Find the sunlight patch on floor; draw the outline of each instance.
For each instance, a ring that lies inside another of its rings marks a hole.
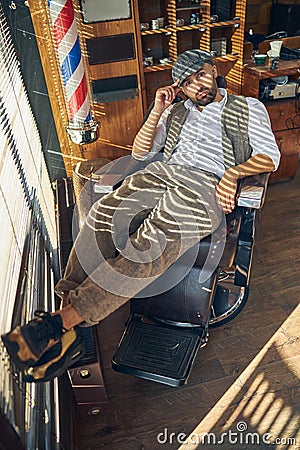
[[[298,305],[235,381],[227,391],[198,425],[178,450],[195,450],[203,447],[203,443],[220,444],[222,432],[227,439],[231,435],[241,440],[246,438],[248,432],[248,439],[253,439],[252,443],[268,445],[272,442],[276,449],[300,448],[300,413],[295,401],[290,404],[290,399],[297,396],[296,390],[300,376],[300,348],[299,344],[300,314],[300,305]],[[210,433],[210,441],[206,440]],[[281,398],[283,394],[286,398]]]

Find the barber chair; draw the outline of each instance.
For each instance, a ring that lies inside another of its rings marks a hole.
[[[127,321],[124,333],[112,360],[112,366],[115,371],[176,387],[186,383],[198,350],[207,344],[210,328],[222,325],[237,316],[243,308],[248,298],[250,276],[254,243],[256,212],[263,206],[269,175],[265,173],[243,179],[240,183],[237,198],[237,205],[231,214],[226,215],[226,221],[211,235],[202,241],[185,254],[166,272],[135,298],[130,300],[130,315]],[[168,290],[168,282],[175,277],[182,280],[175,286]],[[219,76],[217,80],[219,87],[226,87],[226,80]],[[192,257],[195,261],[190,270],[185,270],[190,263]],[[161,293],[152,295],[156,290]]]
[[[209,329],[224,324],[238,315],[244,307],[248,297],[250,276],[254,243],[256,213],[263,206],[269,174],[261,174],[241,180],[237,198],[237,205],[233,212],[226,216],[226,221],[215,232],[188,251],[161,276],[130,301],[130,314],[125,326],[125,330],[112,360],[112,368],[118,372],[176,387],[186,383],[198,350],[208,343]],[[89,181],[85,188],[90,204],[85,200],[86,210],[79,212],[85,216],[92,204],[105,193],[106,180],[115,179],[114,184],[108,191],[119,185],[125,177],[144,167],[144,162],[136,161],[130,157],[124,157],[111,162],[91,172]],[[170,279],[182,280],[170,289]],[[219,78],[218,84],[225,88],[224,79]]]
[[[157,279],[159,295],[152,295],[153,285],[149,286],[135,298],[130,300],[130,312],[122,338],[112,359],[112,366],[115,371],[176,387],[186,383],[198,350],[207,343],[210,328],[220,326],[231,320],[239,314],[247,301],[254,243],[255,225],[256,216],[264,201],[269,174],[261,174],[241,180],[238,194],[237,205],[233,212],[226,216],[226,224],[222,224],[212,235],[204,239],[184,255],[163,275]],[[107,402],[105,388],[101,371],[100,355],[98,354],[97,333],[91,333],[96,327],[86,329],[89,334],[85,341],[90,351],[86,358],[68,370],[78,405],[94,414],[104,408]],[[79,218],[87,213],[92,204],[106,192],[95,194],[95,185],[108,174],[110,179],[116,179],[116,174],[120,173],[120,180],[116,182],[117,186],[128,175],[143,167],[144,163],[125,157],[108,163],[100,161],[103,167],[99,169],[99,161],[94,162],[92,168],[88,167],[91,176],[85,187],[85,208],[77,201],[81,209],[81,214],[77,211]],[[74,205],[71,180],[60,180],[57,185],[60,239],[60,258],[62,274],[72,245],[71,224]],[[169,277],[182,280],[175,286],[168,290]],[[191,268],[191,258],[194,262]]]
[[[254,243],[255,224],[256,214],[263,204],[269,174],[261,174],[243,179],[240,184],[237,205],[233,212],[227,215],[225,227],[221,225],[213,234],[203,240],[184,255],[163,275],[157,280],[159,295],[152,295],[153,283],[136,297],[130,300],[130,313],[123,336],[112,359],[112,366],[115,371],[176,387],[186,383],[198,350],[208,342],[209,328],[220,326],[237,316],[243,308],[248,298],[250,275]],[[162,292],[171,276],[178,276],[178,272],[184,272],[185,265],[190,262],[190,254],[197,252],[193,266],[177,285]],[[222,254],[217,266],[214,259],[218,257],[218,245],[221,246]],[[225,239],[224,249],[221,242]]]

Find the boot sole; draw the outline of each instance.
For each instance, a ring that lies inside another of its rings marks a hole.
[[[10,356],[11,360],[19,370],[23,370],[31,366],[37,362],[38,358],[32,353],[27,344],[21,333],[20,328],[22,327],[18,326],[9,333],[1,336],[3,342]]]
[[[61,345],[60,352],[55,356],[51,355],[55,349],[51,350],[44,354],[43,359],[46,360],[48,355],[50,359],[41,364],[35,365],[31,367],[23,373],[23,381],[30,383],[38,383],[50,381],[56,377],[61,376],[67,369],[84,356],[85,352],[84,346],[74,329],[72,329],[63,334],[60,345]]]

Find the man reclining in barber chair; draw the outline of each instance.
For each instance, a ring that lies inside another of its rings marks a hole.
[[[132,155],[137,160],[147,159],[164,148],[162,160],[151,162],[143,169],[125,178],[121,186],[103,197],[93,205],[77,237],[70,255],[64,277],[57,284],[55,292],[64,299],[64,307],[54,313],[36,312],[37,317],[2,336],[3,341],[16,367],[23,371],[24,379],[29,382],[47,381],[62,373],[84,355],[84,345],[81,338],[81,325],[90,326],[96,324],[149,286],[199,242],[219,228],[224,220],[224,216],[231,213],[235,207],[238,181],[245,177],[276,170],[280,156],[265,107],[256,99],[230,95],[216,84],[217,70],[209,53],[198,50],[189,50],[179,56],[173,68],[172,75],[174,83],[157,90],[153,108],[134,141]],[[185,94],[188,100],[172,104],[179,91]],[[204,285],[205,289],[210,292],[214,287]]]

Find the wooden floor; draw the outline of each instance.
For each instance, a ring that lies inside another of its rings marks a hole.
[[[109,400],[107,411],[94,417],[77,412],[78,449],[83,450],[99,449],[122,450],[216,449],[220,447],[225,450],[274,449],[300,449],[300,349],[299,340],[300,318],[299,310],[300,286],[300,200],[300,166],[295,181],[269,185],[266,202],[257,232],[250,293],[247,305],[238,317],[223,327],[211,329],[209,344],[199,351],[188,384],[178,389],[112,372],[110,361],[119,340],[127,313],[126,306],[105,320],[100,327],[104,372]],[[119,323],[119,331],[112,326],[113,322]],[[205,437],[203,433],[212,433]]]

